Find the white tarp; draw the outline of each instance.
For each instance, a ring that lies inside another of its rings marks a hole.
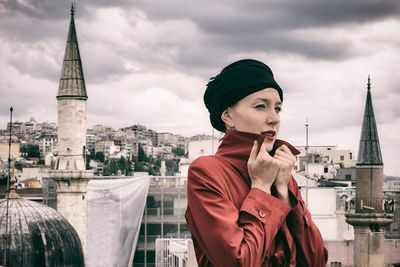
[[[86,267],[131,267],[133,263],[133,259],[139,235],[139,231],[150,182],[150,178],[148,177],[125,177],[121,179],[116,178],[112,179],[91,180],[88,184],[87,189],[87,246],[85,258]]]

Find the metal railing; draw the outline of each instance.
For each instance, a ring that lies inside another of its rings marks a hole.
[[[350,212],[363,213],[394,213],[395,206],[395,202],[394,199],[388,198],[356,198],[355,201],[355,210],[354,210]]]
[[[156,239],[156,267],[188,267],[197,266],[193,246],[191,239],[174,239],[171,238],[167,239]]]
[[[191,236],[189,232],[184,232],[179,234],[175,233],[168,233],[164,236],[163,237],[160,235],[141,235],[138,237],[138,241],[142,243],[146,242],[149,243],[155,243],[157,239],[174,239],[172,240],[179,239],[191,239]]]
[[[153,208],[146,208],[147,210],[147,216],[151,217],[149,216],[161,217],[161,215],[167,216],[165,215],[172,216],[177,216],[184,217],[184,215],[186,211],[186,206],[182,208],[160,208],[161,207]]]
[[[150,187],[150,189],[160,188],[169,189],[186,188],[187,181],[187,177],[181,176],[183,177],[177,176],[151,176]]]

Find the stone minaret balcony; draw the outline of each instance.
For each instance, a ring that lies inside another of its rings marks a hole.
[[[356,198],[355,200],[354,207],[351,207],[346,215],[348,223],[355,226],[362,226],[369,227],[372,232],[378,232],[383,227],[389,224],[393,221],[394,207],[395,204],[394,199],[388,198]]]

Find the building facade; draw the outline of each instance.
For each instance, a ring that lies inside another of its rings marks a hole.
[[[9,142],[4,141],[0,141],[0,162],[6,162],[8,161],[9,153],[9,149],[12,149],[10,151],[10,155],[11,159],[14,159],[20,157],[20,144],[18,143],[12,142],[11,144],[11,148],[9,146]]]
[[[145,209],[140,230],[140,234],[134,260],[134,266],[142,267],[144,266],[151,267],[155,267],[156,259],[156,240],[160,238],[190,238],[190,233],[184,215],[186,210],[187,200],[186,186],[187,178],[178,176],[150,176],[150,186]]]

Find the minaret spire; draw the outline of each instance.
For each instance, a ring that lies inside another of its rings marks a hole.
[[[377,128],[376,123],[372,101],[371,92],[371,87],[370,76],[368,76],[367,91],[367,95],[364,113],[361,136],[359,146],[358,156],[358,160],[357,165],[383,165],[382,157],[380,147]]]
[[[74,19],[75,11],[75,5],[73,2],[71,5],[71,15],[69,28],[66,47],[60,80],[58,92],[57,99],[68,98],[80,99],[87,100],[87,95],[82,65],[79,49]]]

